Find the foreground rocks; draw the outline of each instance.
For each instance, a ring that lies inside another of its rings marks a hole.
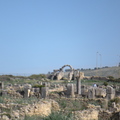
[[[98,117],[99,111],[93,109],[89,109],[87,110],[79,111],[75,111],[75,120],[98,120]]]
[[[30,116],[35,115],[39,115],[45,117],[45,116],[49,116],[51,113],[51,112],[55,111],[59,111],[60,110],[59,106],[57,102],[53,100],[40,100],[39,102],[32,104],[21,106],[17,105],[19,106],[16,105],[18,104],[10,104],[4,105],[6,104],[0,104],[0,107],[3,109],[8,109],[10,110],[9,114],[8,112],[2,112],[0,115],[1,120],[11,120],[15,119],[13,120],[19,120],[17,119],[23,120],[25,116],[26,115]],[[17,110],[13,110],[13,112],[11,109],[13,106],[14,105],[18,107],[19,108]]]

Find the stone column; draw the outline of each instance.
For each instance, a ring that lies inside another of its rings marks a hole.
[[[88,90],[87,86],[83,85],[82,87],[81,85],[81,96],[82,94],[85,98],[86,97],[88,96]]]
[[[68,81],[71,81],[72,80],[73,72],[70,72],[68,75]]]
[[[74,91],[76,94],[77,90],[76,84],[72,84],[74,85]]]
[[[81,95],[81,84],[80,71],[79,70],[75,70],[74,73],[74,77],[76,78],[77,82],[76,84],[77,92],[78,95]]]
[[[58,87],[56,86],[58,85],[54,84],[54,88]]]
[[[43,85],[43,83],[41,82],[38,84]]]
[[[4,89],[4,83],[2,82],[0,82],[0,89]]]
[[[52,85],[49,83],[48,82],[47,87],[50,87]]]
[[[63,79],[61,78],[64,76],[64,72],[60,71],[57,75],[57,80]]]
[[[24,90],[24,98],[28,98],[30,95],[30,89],[26,88]]]
[[[106,90],[107,95],[106,96],[107,100],[113,99],[115,96],[115,89],[114,89],[110,86],[108,86]]]
[[[6,90],[2,90],[2,96],[7,95],[7,91]]]
[[[88,98],[91,99],[95,99],[95,88],[93,87],[89,89],[88,92]]]
[[[67,97],[75,97],[74,90],[74,85],[73,84],[69,84],[67,85],[67,89],[66,93]]]
[[[77,77],[77,85],[76,83],[77,90],[77,94],[80,95],[81,95],[81,81],[79,77]]]
[[[42,87],[41,90],[41,96],[42,98],[46,98],[48,96],[48,92],[49,88],[47,87]]]

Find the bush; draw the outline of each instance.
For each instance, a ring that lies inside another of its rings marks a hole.
[[[106,77],[110,79],[108,80],[114,80],[114,77],[112,76],[108,76]]]
[[[35,116],[25,116],[24,120],[44,120],[40,118],[43,118],[40,116],[33,115]]]
[[[109,100],[108,105],[110,108],[112,104],[114,101],[117,105],[119,103],[120,105],[120,98],[118,97],[115,98],[110,100]]]
[[[67,105],[67,101],[65,100],[61,100],[59,104],[60,104],[60,106],[64,109]]]
[[[35,84],[37,85],[32,86],[32,88],[40,88],[40,90],[41,92],[41,88],[44,87],[45,87],[45,85],[41,85]]]
[[[104,82],[103,85],[106,86],[109,84],[106,82]]]
[[[46,78],[46,75],[42,74],[37,74],[39,75],[34,74],[28,77],[32,79],[37,79]]]
[[[42,120],[73,120],[72,115],[72,113],[70,113],[66,114],[66,115],[61,112],[56,112],[54,113],[55,112],[52,113],[47,117]]]

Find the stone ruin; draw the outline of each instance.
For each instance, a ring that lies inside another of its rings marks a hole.
[[[41,100],[46,100],[46,98],[50,98],[50,93],[58,91],[57,92],[60,94],[57,97],[70,98],[86,98],[90,99],[103,98],[107,101],[106,104],[108,104],[108,100],[114,99],[114,98],[119,96],[120,98],[120,87],[117,86],[113,88],[112,86],[106,86],[108,87],[102,86],[97,87],[91,86],[81,85],[81,78],[82,80],[84,76],[85,75],[78,70],[74,70],[70,65],[64,65],[63,67],[58,70],[54,71],[54,72],[51,79],[52,79],[56,76],[59,81],[64,75],[63,70],[64,67],[69,66],[71,69],[70,73],[68,75],[69,80],[71,80],[73,77],[75,81],[76,79],[76,84],[71,83],[65,84],[67,85],[61,84],[52,84],[49,82],[39,82],[38,84],[42,86],[41,88],[32,87],[32,85],[31,84],[17,85],[9,85],[5,87],[3,82],[0,83],[0,87],[1,93],[2,96],[7,95],[13,96],[14,98],[21,97],[24,99],[31,97],[31,96],[36,97]],[[90,119],[92,115],[92,119],[93,118],[97,116],[98,116],[98,111],[94,110],[90,111],[83,110],[85,111],[76,111],[75,113],[77,117],[81,117],[83,114],[83,118],[85,116],[87,112],[88,112]],[[41,111],[41,107],[39,110],[38,104],[34,104],[36,108],[35,109],[31,106],[26,106],[29,107],[26,111],[32,115],[39,114],[37,113]],[[46,106],[45,103],[42,107],[45,105],[46,109],[49,109],[50,111],[49,113],[47,113],[45,114],[49,114],[51,113],[51,109],[47,108],[49,106],[51,107],[52,102],[46,102]],[[112,110],[110,111],[117,111],[118,109],[117,105],[113,103],[112,105],[114,107],[110,109]],[[96,116],[93,115],[96,113],[96,115]],[[41,101],[42,105],[44,102],[42,103]],[[34,110],[35,113],[33,113]],[[46,112],[42,113],[44,114]],[[83,120],[82,117],[81,120]],[[58,106],[58,108],[57,111],[59,108]],[[57,104],[56,102],[55,104]],[[29,111],[27,111],[28,109]],[[31,112],[29,112],[30,110]],[[95,120],[97,120],[96,118]],[[38,112],[35,112],[36,111]]]
[[[67,76],[68,80],[69,81],[73,80],[71,79],[76,80],[76,78],[77,72],[80,70],[74,70],[72,66],[70,65],[65,65],[63,66],[59,69],[55,70],[54,69],[50,79],[53,80],[54,79],[61,80],[64,76],[65,74],[63,70],[65,67],[70,67],[70,71]],[[84,73],[82,72],[80,72],[81,75],[80,75],[82,79],[84,77]]]
[[[100,98],[105,98],[109,100],[114,98],[117,94],[118,97],[120,94],[119,90],[115,91],[114,87],[108,86],[106,88],[102,87],[98,87],[88,86],[90,87],[85,86],[81,86],[81,78],[82,80],[84,76],[85,75],[78,70],[74,70],[71,65],[64,65],[63,67],[58,70],[54,71],[54,72],[51,78],[52,80],[56,75],[58,80],[60,80],[63,76],[63,71],[64,67],[69,66],[71,69],[70,73],[68,75],[69,80],[71,80],[74,75],[74,80],[76,80],[76,84],[72,84],[70,83],[65,86],[58,85],[56,84],[52,85],[48,82],[40,82],[37,84],[42,85],[44,86],[40,88],[36,88],[32,87],[33,86],[29,84],[21,85],[16,85],[12,86],[12,85],[7,86],[7,87],[6,91],[4,88],[4,84],[2,81],[0,84],[1,94],[4,95],[11,94],[9,95],[20,97],[27,98],[32,96],[36,96],[38,98],[47,98],[49,96],[49,92],[52,91],[58,91],[59,88],[62,88],[62,90],[66,96],[67,97],[73,97],[80,96],[80,95],[87,98],[91,99]]]
[[[41,88],[35,88],[30,85],[31,84],[26,84],[22,86],[17,85],[13,86],[12,85],[7,87],[7,90],[4,89],[4,83],[2,83],[1,82],[0,87],[2,91],[2,96],[10,94],[9,90],[10,91],[11,89],[11,94],[13,97],[17,97],[12,94],[18,95],[15,93],[18,93],[17,90],[18,92],[17,88],[18,86],[18,89],[22,89],[24,92],[23,96],[22,95],[20,92],[21,96],[17,96],[19,97],[24,97],[22,98],[25,99],[29,97],[34,96],[37,94],[38,94],[38,97],[36,98],[43,100],[41,99],[45,99],[45,101],[44,102],[36,103],[35,104],[31,106],[29,105],[25,107],[21,107],[21,110],[19,111],[13,111],[12,113],[13,115],[16,119],[20,117],[21,113],[24,117],[25,113],[29,115],[38,115],[39,112],[41,116],[42,115],[49,115],[51,112],[53,108],[51,108],[53,103],[51,101],[46,101],[46,98],[49,98],[49,94],[56,91],[63,92],[63,97],[70,98],[78,98],[82,96],[87,98],[90,99],[101,98],[105,98],[106,100],[110,100],[116,97],[116,92],[114,88],[110,86],[107,86],[106,88],[103,86],[98,87],[88,86],[81,86],[81,75],[79,71],[76,71],[76,76],[75,76],[77,81],[76,84],[70,83],[69,82],[66,86],[58,84],[53,84],[55,85],[48,83],[50,82],[41,82],[38,84],[42,85],[46,85],[40,89]],[[89,116],[89,118],[95,118],[97,120],[99,112],[98,110],[94,109],[89,109],[87,110],[79,111],[75,111],[76,120],[79,118],[78,120],[81,118],[81,120],[84,120],[83,117],[88,118],[88,114]],[[112,111],[114,111],[118,110],[118,108],[113,102],[113,108],[109,109]],[[59,110],[59,106],[58,104],[54,102],[57,106],[57,109],[55,110]],[[96,113],[96,116],[93,115]],[[48,112],[45,111],[48,110]],[[85,114],[86,112],[87,114],[87,115]],[[119,89],[118,87],[117,89]]]
[[[71,65],[65,65],[63,66],[59,69],[58,70],[54,70],[51,76],[51,80],[52,80],[56,77],[57,80],[59,80],[63,78],[64,74],[63,70],[66,66],[70,67],[70,73],[68,75],[68,80],[71,80],[72,78],[73,73],[73,69]]]

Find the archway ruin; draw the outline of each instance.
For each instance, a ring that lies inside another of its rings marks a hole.
[[[71,80],[72,78],[74,69],[73,68],[71,65],[65,65],[60,68],[61,69],[54,70],[51,78],[53,80],[56,75],[57,80],[59,80],[63,78],[64,74],[63,70],[65,67],[69,67],[70,69],[70,71],[68,75],[68,80]]]

